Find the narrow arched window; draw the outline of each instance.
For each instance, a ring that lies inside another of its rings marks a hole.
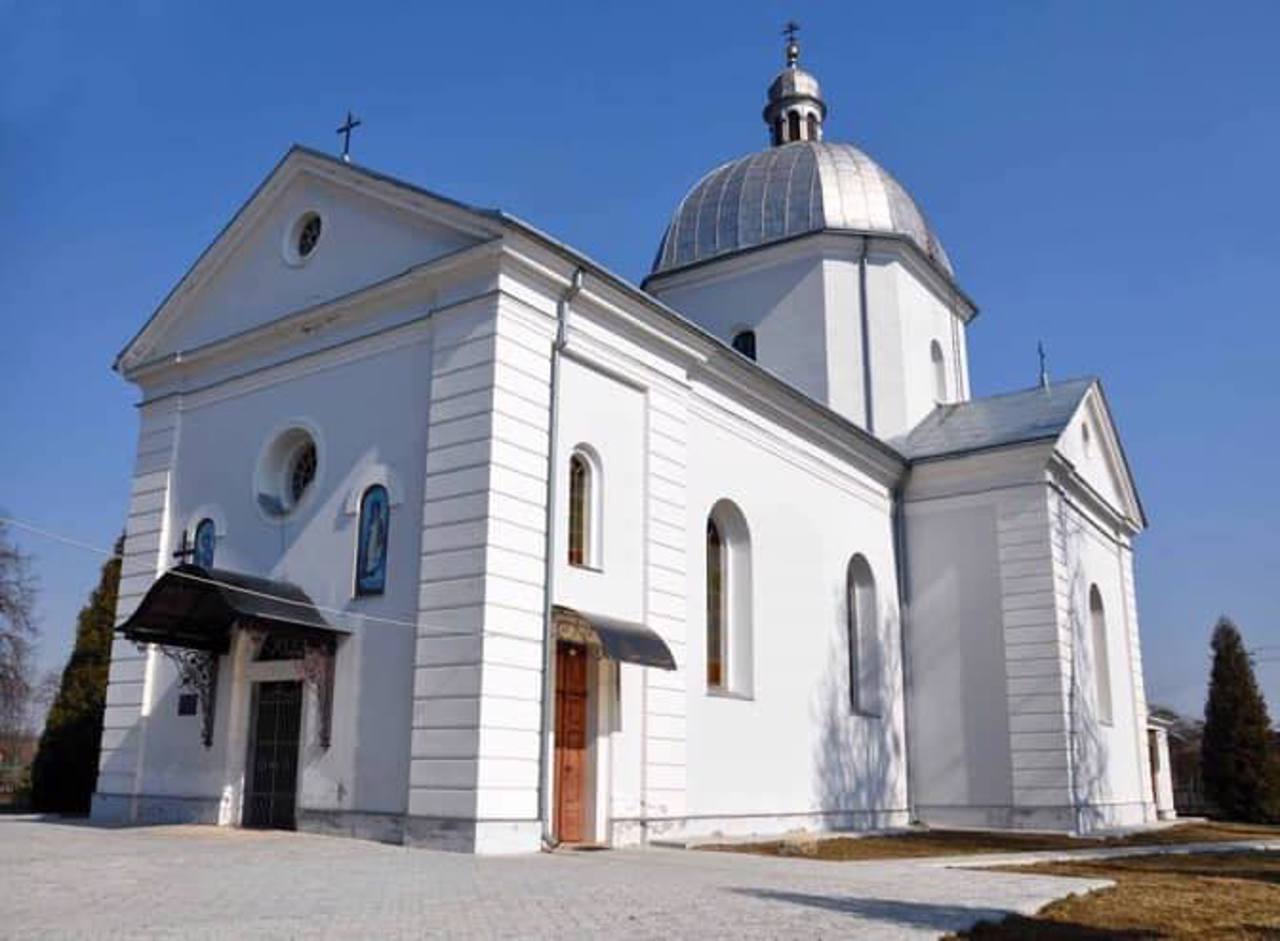
[[[752,360],[756,360],[756,335],[753,330],[747,329],[736,332],[733,337],[731,344],[734,349],[741,354]]]
[[[810,113],[806,117],[807,131],[807,139],[815,142],[818,138],[818,122],[816,114]]]
[[[752,580],[750,535],[742,512],[731,501],[721,500],[713,508],[707,519],[706,536],[706,598],[707,684],[709,689],[731,692],[748,698],[753,692]]]
[[[569,511],[568,560],[571,565],[584,566],[588,564],[591,486],[591,471],[587,461],[583,455],[575,454],[570,457],[569,474]]]
[[[1096,705],[1099,720],[1106,724],[1113,724],[1113,702],[1107,631],[1104,606],[1098,586],[1092,585],[1089,594],[1089,609],[1091,632],[1091,641],[1094,663]]]
[[[787,114],[788,126],[788,142],[799,141],[801,132],[801,117],[798,111],[792,111]]]
[[[851,559],[846,572],[846,617],[850,703],[851,710],[856,713],[871,716],[880,715],[881,660],[878,607],[873,573],[865,557],[859,554]]]
[[[195,565],[208,569],[213,568],[216,545],[216,526],[213,520],[209,518],[203,518],[196,526],[194,537],[194,548],[193,561]]]
[[[719,527],[714,519],[708,518],[706,532],[706,564],[707,646],[706,679],[708,687],[721,688],[725,687],[726,609],[725,589],[726,567],[726,548]]]
[[[361,497],[359,517],[356,586],[357,596],[382,594],[385,589],[389,526],[389,498],[387,488],[380,484],[369,487]]]
[[[943,403],[948,402],[946,366],[942,347],[936,339],[931,341],[930,354],[935,402]]]
[[[780,116],[775,119],[773,130],[773,142],[775,146],[781,145],[784,141],[784,125],[783,118]]]

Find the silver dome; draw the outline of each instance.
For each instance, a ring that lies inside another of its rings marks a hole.
[[[788,67],[779,72],[770,84],[767,97],[771,101],[801,97],[807,97],[821,100],[822,96],[819,83],[813,75],[797,67]]]
[[[893,234],[907,237],[950,276],[954,274],[946,253],[922,213],[905,189],[871,158],[852,145],[803,140],[771,148],[722,165],[705,176],[680,203],[660,245],[650,276],[806,233],[837,230]]]

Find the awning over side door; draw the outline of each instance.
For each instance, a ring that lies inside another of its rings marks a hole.
[[[606,657],[619,661],[633,663],[668,670],[676,670],[676,663],[669,648],[659,635],[650,628],[640,623],[573,609],[557,605],[553,610],[556,617],[570,622],[575,626],[594,635]]]

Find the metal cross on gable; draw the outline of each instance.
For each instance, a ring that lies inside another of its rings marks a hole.
[[[350,162],[350,144],[351,132],[362,124],[361,120],[353,116],[352,112],[348,110],[344,124],[337,129],[336,133],[343,136],[343,145],[341,157],[344,162]]]

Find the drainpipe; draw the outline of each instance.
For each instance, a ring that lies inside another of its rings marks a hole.
[[[899,600],[899,636],[903,691],[903,735],[905,744],[906,792],[909,823],[917,822],[910,725],[911,703],[910,698],[913,680],[907,635],[911,603],[910,580],[907,562],[907,541],[905,517],[905,490],[911,471],[909,466],[893,492],[893,537],[896,575]]]
[[[872,382],[867,281],[867,259],[869,248],[869,238],[864,236],[862,240],[858,271],[862,354],[863,354],[863,385],[865,416],[865,430],[874,435],[874,422]]]
[[[554,525],[556,521],[556,481],[558,437],[558,414],[561,355],[567,344],[567,323],[570,306],[582,290],[585,269],[579,266],[574,270],[569,283],[557,301],[556,331],[551,350],[548,419],[548,446],[546,472],[546,507],[544,545],[544,621],[543,630],[544,660],[541,683],[541,707],[539,745],[537,805],[543,845],[550,848],[555,842],[546,811],[548,802],[547,755],[550,703],[550,672],[553,661],[553,619],[555,562],[554,555]]]

